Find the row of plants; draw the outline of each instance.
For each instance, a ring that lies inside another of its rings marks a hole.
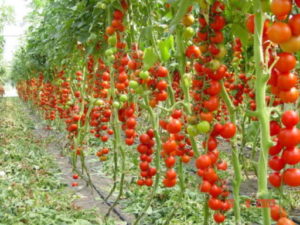
[[[282,205],[290,208],[289,199],[285,197],[286,189],[300,187],[300,152],[297,147],[300,141],[298,106],[298,77],[296,69],[299,46],[299,1],[285,0],[259,1],[180,0],[174,1],[141,1],[137,0],[93,1],[48,1],[40,14],[35,16],[39,22],[29,28],[26,45],[16,55],[11,77],[15,82],[21,99],[32,103],[44,116],[46,120],[64,124],[70,146],[69,152],[75,172],[78,161],[81,165],[82,173],[90,177],[86,159],[91,141],[98,141],[100,148],[95,154],[103,162],[111,158],[114,184],[106,199],[117,193],[117,197],[107,214],[117,205],[129,186],[137,185],[144,191],[148,189],[143,209],[137,215],[134,224],[142,223],[151,206],[157,203],[155,199],[163,186],[176,196],[175,206],[168,213],[163,224],[170,224],[190,192],[199,191],[203,199],[201,209],[200,222],[207,225],[212,223],[245,224],[249,218],[242,217],[241,183],[253,173],[257,179],[257,199],[263,201],[276,200],[274,204],[261,207],[261,217],[254,222],[270,225],[272,218],[279,225],[295,224]],[[136,184],[125,182],[128,171],[128,161],[134,164]],[[228,149],[221,149],[222,143],[228,143]],[[191,168],[196,172],[196,176],[190,172]]]

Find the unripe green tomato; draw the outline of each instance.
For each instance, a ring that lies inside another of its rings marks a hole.
[[[188,40],[189,39],[190,39],[194,36],[195,32],[193,28],[191,27],[186,27],[183,34],[184,39]]]
[[[117,42],[117,40],[116,35],[112,35],[114,36],[110,36],[108,39],[108,42],[110,46],[115,46]]]
[[[196,125],[198,132],[202,134],[207,133],[208,133],[210,129],[210,125],[208,121],[202,121],[200,122]]]
[[[215,58],[220,59],[224,58],[227,52],[226,47],[225,49],[224,45],[223,45],[219,46],[219,48],[220,52],[216,55],[215,54]]]
[[[193,125],[188,125],[187,129],[187,133],[191,136],[193,137],[198,135],[199,133],[197,127]]]
[[[109,61],[114,61],[115,60],[115,56],[113,55],[111,55],[108,57]]]
[[[215,59],[211,61],[210,60],[209,67],[210,68],[214,71],[216,71],[221,65],[220,61],[219,60],[215,60]]]
[[[129,81],[129,87],[135,90],[138,86],[139,85],[137,81],[134,80],[130,80],[132,81]]]
[[[120,108],[120,102],[116,101],[113,102],[113,107],[116,108]]]
[[[149,78],[149,72],[147,71],[141,71],[139,75],[140,78],[144,80]]]
[[[104,101],[100,99],[98,99],[94,102],[94,105],[99,106],[100,106],[104,105]]]
[[[101,9],[106,9],[106,4],[99,2],[98,2],[95,7]]]
[[[113,50],[114,49],[110,48],[106,50],[105,53],[106,56],[112,56],[113,54]]]
[[[128,101],[128,95],[127,94],[124,94],[120,95],[120,100],[121,102],[125,102]]]

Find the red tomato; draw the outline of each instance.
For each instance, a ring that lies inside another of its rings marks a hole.
[[[286,170],[285,170],[283,174],[283,181],[286,185],[291,186],[300,186],[300,169],[296,168],[290,168]]]
[[[227,123],[223,125],[223,129],[221,130],[220,135],[224,138],[228,139],[233,137],[234,136],[236,132],[236,128],[235,124],[234,124],[230,122]]]
[[[222,202],[218,199],[214,198],[210,198],[208,201],[208,205],[210,209],[211,208],[213,210],[220,210],[222,207]]]
[[[199,190],[202,192],[208,193],[210,190],[212,185],[207,181],[203,181],[202,184],[199,185]]]
[[[276,225],[296,225],[293,221],[285,217],[282,217],[284,218],[279,219]]]
[[[292,88],[296,86],[297,82],[297,75],[296,77],[293,73],[289,73],[287,74],[283,74],[279,75],[277,79],[278,89],[284,91],[288,91]]]
[[[180,132],[182,125],[180,121],[181,120],[175,119],[171,119],[167,126],[167,131],[172,134],[174,134]]]
[[[277,135],[280,131],[281,128],[277,121],[270,121],[270,135],[273,136]]]
[[[274,15],[278,17],[280,17],[287,16],[290,12],[292,8],[292,4],[291,0],[273,0],[271,4],[271,10]]]
[[[279,187],[281,186],[282,178],[280,174],[281,173],[275,172],[271,174],[270,174],[268,179],[271,185],[275,187]]]
[[[187,57],[192,59],[199,58],[201,56],[201,52],[199,48],[200,47],[194,46],[196,45],[192,45],[188,47],[187,48],[185,53]]]
[[[283,159],[278,156],[273,156],[270,160],[269,158],[269,163],[268,163],[270,168],[276,171],[279,171],[284,168],[285,164],[283,160]]]
[[[174,166],[176,162],[176,161],[175,157],[171,156],[170,156],[166,158],[165,163],[167,168],[170,168]]]
[[[208,100],[204,101],[203,104],[204,108],[205,108],[209,111],[211,112],[217,110],[219,106],[219,100],[217,96],[211,96]]]
[[[293,87],[294,88],[292,88],[288,91],[280,91],[279,96],[282,101],[282,102],[287,103],[292,103],[296,102],[299,96],[299,92],[298,89]]]
[[[299,120],[299,116],[297,112],[291,110],[287,110],[289,111],[284,112],[281,118],[282,122],[285,126],[287,128],[291,128],[298,124]]]
[[[287,215],[287,214],[285,210],[281,207],[279,205],[275,205],[270,208],[271,210],[271,216],[274,221],[278,221],[280,218],[288,216]]]
[[[215,213],[214,215],[214,219],[216,223],[223,223],[224,222],[226,218],[224,214],[220,213]]]
[[[294,55],[290,53],[283,52],[278,54],[279,59],[275,66],[275,67],[279,72],[283,73],[287,73],[291,71],[291,70],[295,68],[296,64],[296,59]]]
[[[287,149],[283,151],[283,153],[281,157],[282,157],[284,163],[291,165],[295,165],[299,163],[300,161],[300,150],[296,147],[292,147],[294,148],[287,148]]]
[[[200,169],[204,169],[208,168],[211,164],[212,163],[210,158],[209,156],[205,154],[206,155],[202,155],[197,158],[195,163],[197,168]]]
[[[166,173],[166,178],[170,180],[175,179],[177,176],[176,171],[173,169],[169,169]]]
[[[268,28],[267,32],[268,38],[273,42],[278,44],[286,42],[292,37],[292,33],[291,29],[288,24],[281,22],[275,22]]]
[[[289,21],[289,25],[291,29],[293,35],[296,36],[300,35],[300,14],[296,14],[292,16]]]
[[[219,82],[219,81],[212,80],[210,81],[210,85],[205,91],[206,93],[210,95],[218,95],[221,91],[221,86]]]
[[[176,142],[172,140],[168,140],[167,142],[163,143],[163,147],[162,145],[164,151],[168,154],[173,153],[171,152],[177,151],[178,147],[177,143]]]

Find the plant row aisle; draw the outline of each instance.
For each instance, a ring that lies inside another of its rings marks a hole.
[[[61,1],[46,1],[42,8],[39,4],[30,17],[34,24],[28,30],[26,43],[16,54],[11,76],[17,87],[20,97],[42,114],[49,123],[49,128],[61,129],[67,132],[68,154],[71,158],[74,172],[86,180],[88,185],[94,185],[86,158],[92,153],[98,159],[113,181],[105,200],[112,201],[110,209],[104,213],[107,217],[120,204],[136,217],[132,224],[236,224],[291,225],[299,221],[296,212],[299,207],[300,167],[300,155],[299,104],[298,59],[300,47],[300,0],[247,0],[243,1],[201,0],[129,0],[98,1],[94,0],[65,0]],[[245,184],[255,184],[253,189],[245,190]]]
[[[34,131],[36,125],[19,99],[13,98],[7,98],[5,99],[0,99],[0,110],[2,118],[0,122],[0,186],[1,190],[0,199],[0,224],[6,225],[29,224],[41,225],[50,224],[71,224],[75,225],[103,224],[103,217],[99,216],[94,210],[81,210],[72,202],[77,198],[72,191],[63,184],[61,180],[61,174],[52,155],[44,151],[51,138],[39,139],[35,136]]]

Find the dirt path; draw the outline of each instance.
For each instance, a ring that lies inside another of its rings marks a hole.
[[[103,218],[109,209],[114,200],[114,195],[109,202],[104,201],[103,197],[106,197],[110,189],[113,185],[113,181],[105,176],[101,176],[98,171],[101,171],[101,165],[98,161],[94,162],[94,157],[87,156],[87,165],[90,170],[91,174],[91,178],[95,187],[86,186],[86,182],[82,179],[78,179],[78,187],[72,189],[78,194],[79,198],[73,202],[76,208],[87,209],[96,208],[99,213]],[[46,150],[52,155],[53,155],[62,173],[61,176],[61,181],[69,186],[74,181],[72,178],[73,173],[71,164],[68,157],[62,154],[62,149],[66,144],[64,136],[59,132],[55,130],[51,130],[45,129],[45,125],[39,117],[39,116],[27,107],[23,107],[29,114],[35,125],[34,133],[36,137],[41,139],[50,138],[51,140],[47,145]],[[121,208],[117,206],[115,211],[114,209],[110,216],[115,221],[117,225],[130,225],[134,218],[132,215],[127,214],[123,212]]]

